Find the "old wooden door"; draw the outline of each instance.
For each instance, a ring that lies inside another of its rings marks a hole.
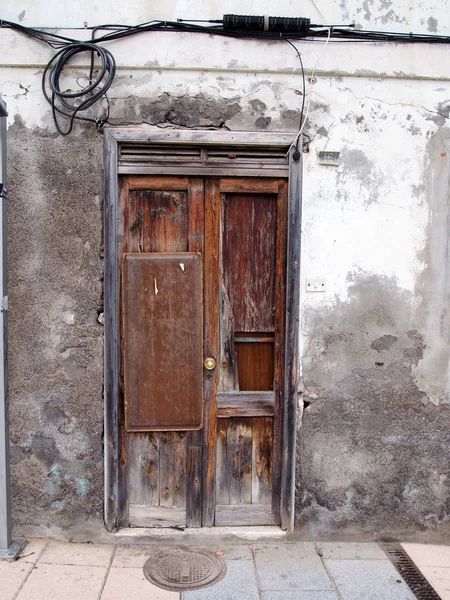
[[[190,177],[139,175],[121,178],[119,210],[119,253],[121,269],[121,332],[120,403],[121,526],[167,527],[280,524],[280,517],[286,246],[288,187],[285,178]]]

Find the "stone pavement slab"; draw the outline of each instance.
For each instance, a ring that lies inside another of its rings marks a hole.
[[[12,562],[0,561],[0,580],[1,600],[12,600],[29,574],[33,567],[34,564],[19,562],[10,563]]]
[[[425,566],[450,568],[450,546],[407,543],[401,544],[403,548],[415,563],[419,567],[427,567]]]
[[[138,568],[142,569],[152,551],[154,551],[152,547],[140,546],[118,546],[115,551],[115,552],[111,567],[116,568]]]
[[[254,568],[253,561],[245,560],[231,560],[227,562],[227,572],[224,578],[219,582],[211,586],[197,590],[184,591],[181,595],[182,600],[260,600]]]
[[[370,560],[378,559],[382,560],[386,560],[386,555],[377,543],[353,543],[347,542],[343,543],[325,542],[320,543],[316,543],[317,550],[320,552],[324,559],[355,559],[359,560],[363,559]]]
[[[262,600],[339,600],[338,596],[334,592],[306,591],[271,591],[267,592],[262,592],[261,597]]]
[[[98,598],[107,573],[107,567],[70,565],[41,564],[29,565],[32,571],[18,595],[16,600],[93,600]]]
[[[99,544],[65,543],[66,542],[51,541],[45,549],[39,559],[38,563],[55,564],[97,566],[109,566],[113,550],[113,547],[109,545]]]
[[[450,565],[448,568],[438,567],[432,567],[428,566],[426,567],[419,567],[422,573],[435,590],[440,596],[442,600],[450,600]]]
[[[265,591],[312,590],[320,591],[333,590],[333,586],[313,543],[293,543],[282,545],[256,545],[253,550],[261,590]]]
[[[431,585],[441,597],[444,600],[450,600],[450,546],[440,545],[430,545],[409,543],[405,543],[401,545]]]
[[[34,538],[28,539],[25,546],[20,552],[18,558],[20,562],[32,563],[36,562],[42,553],[44,549],[49,543],[49,539],[43,539]]]
[[[414,596],[389,560],[336,560],[328,559],[324,561],[342,599],[343,600],[416,600]]]
[[[179,600],[180,593],[162,589],[154,585],[145,578],[142,568],[128,568],[112,567],[109,572],[103,592],[100,600]]]

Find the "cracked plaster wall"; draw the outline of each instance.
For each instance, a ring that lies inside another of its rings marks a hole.
[[[302,395],[312,403],[299,431],[297,486],[297,526],[304,536],[421,535],[429,539],[449,531],[449,379],[448,266],[449,89],[443,48],[336,45],[326,51],[313,81],[311,106],[305,131],[312,138],[304,162],[301,305]],[[50,51],[9,32],[0,31],[0,90],[9,108],[9,228],[11,424],[13,484],[13,514],[17,532],[65,535],[88,531],[95,536],[102,532],[102,328],[97,319],[97,307],[102,304],[102,137],[87,126],[78,126],[68,139],[55,134],[49,109],[40,92],[40,76]],[[120,67],[111,92],[111,119],[114,124],[143,123],[158,127],[296,131],[302,91],[295,54],[286,44],[158,34],[111,45]],[[317,44],[299,44],[306,70],[313,68],[321,48]],[[318,165],[317,151],[340,151],[339,167]],[[306,294],[306,277],[327,278],[327,292]],[[372,14],[380,14],[381,3],[369,5]]]

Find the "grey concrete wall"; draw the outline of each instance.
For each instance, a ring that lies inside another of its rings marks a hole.
[[[38,531],[44,534],[59,527],[81,529],[89,529],[93,520],[97,529],[102,527],[103,461],[102,442],[103,420],[102,388],[103,382],[103,327],[97,322],[97,308],[102,302],[102,137],[94,131],[86,130],[82,135],[66,138],[44,131],[30,131],[18,121],[9,129],[8,150],[9,183],[8,260],[9,288],[9,350],[13,524],[17,532]]]

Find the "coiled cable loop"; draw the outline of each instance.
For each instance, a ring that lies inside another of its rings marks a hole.
[[[94,43],[86,42],[75,42],[67,45],[62,49],[50,60],[45,69],[42,81],[42,88],[44,96],[51,106],[56,128],[61,135],[68,135],[72,130],[75,119],[101,124],[107,121],[109,114],[109,102],[105,114],[100,118],[95,118],[78,115],[79,113],[90,108],[101,98],[105,96],[114,79],[116,68],[115,59],[110,51]],[[83,52],[91,52],[91,62],[88,85],[78,91],[66,90],[61,90],[61,77],[64,69],[72,58]],[[62,129],[58,120],[58,114],[70,119],[67,130]],[[94,76],[94,59],[96,55],[100,60],[99,72]]]

